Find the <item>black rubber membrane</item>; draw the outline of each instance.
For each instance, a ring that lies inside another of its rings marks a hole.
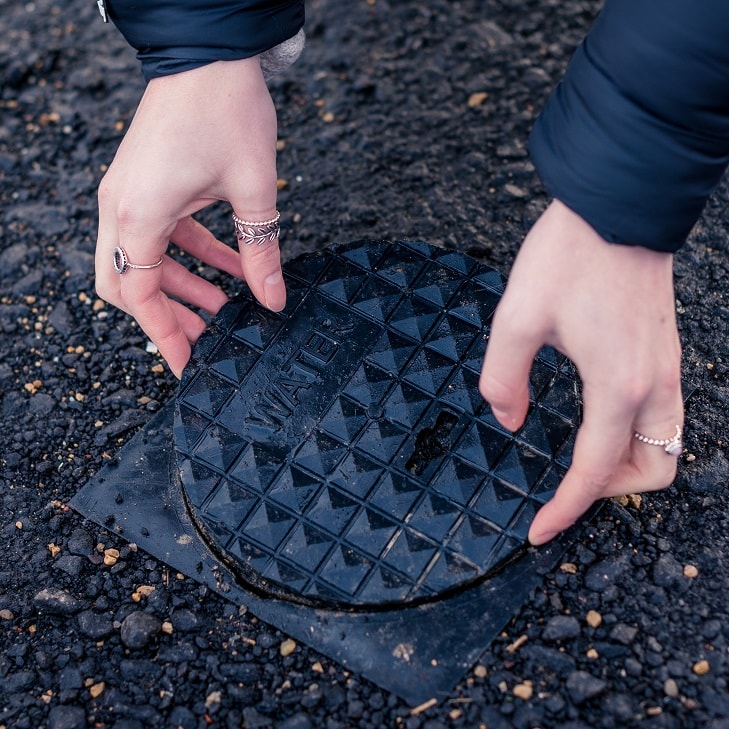
[[[569,534],[539,550],[525,549],[527,529],[537,509],[551,496],[569,464],[579,411],[577,380],[570,362],[548,349],[536,358],[531,377],[531,405],[525,426],[513,435],[499,426],[478,393],[477,383],[491,316],[504,287],[502,276],[459,253],[412,242],[362,241],[304,255],[283,267],[289,296],[285,312],[275,315],[256,304],[246,290],[224,307],[198,343],[173,408],[169,405],[124,448],[119,463],[108,464],[71,502],[84,515],[112,529],[185,574],[204,583],[285,632],[414,703],[443,694],[469,669],[564,551]]]

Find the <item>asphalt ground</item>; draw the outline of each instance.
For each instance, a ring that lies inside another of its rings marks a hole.
[[[0,726],[24,728],[137,727],[407,727],[502,727],[729,727],[727,588],[727,371],[729,188],[726,179],[712,198],[686,246],[676,257],[676,290],[688,398],[684,452],[674,487],[624,504],[611,502],[581,530],[556,570],[540,576],[539,585],[463,681],[432,707],[413,707],[249,615],[70,509],[67,502],[176,393],[176,383],[130,318],[96,300],[93,281],[93,254],[96,231],[95,189],[131,118],[143,85],[134,55],[112,27],[103,25],[93,2],[0,2],[0,408],[0,488],[3,500],[0,564]],[[293,69],[271,86],[279,114],[279,168],[284,257],[363,237],[411,238],[467,253],[506,273],[521,239],[548,201],[525,152],[525,141],[535,116],[597,10],[598,2],[339,2],[328,0],[308,4],[308,49]],[[234,243],[226,208],[222,205],[199,216],[222,238]],[[234,294],[237,283],[204,269],[203,274]]]

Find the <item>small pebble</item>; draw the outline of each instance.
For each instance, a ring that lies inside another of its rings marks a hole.
[[[683,573],[685,577],[693,579],[698,576],[699,572],[696,566],[692,564],[686,564],[683,569]]]
[[[295,641],[291,639],[285,639],[281,644],[279,650],[281,656],[284,657],[291,655],[296,649],[297,645]]]
[[[532,696],[533,694],[533,685],[531,681],[525,681],[513,687],[513,695],[527,702]]]
[[[692,669],[695,674],[701,676],[706,675],[710,670],[710,665],[708,661],[704,659],[697,662],[693,665]]]
[[[572,639],[578,637],[580,633],[580,629],[579,622],[572,616],[560,615],[549,619],[543,631],[543,636],[544,640],[554,642]]]
[[[129,614],[124,620],[121,625],[121,639],[123,644],[127,647],[133,649],[140,649],[148,645],[161,630],[161,622],[154,616],[140,611],[136,611]]]
[[[673,698],[677,698],[679,695],[679,689],[677,683],[674,679],[670,678],[665,681],[663,686],[664,692],[668,697]]]
[[[585,618],[588,625],[593,628],[597,628],[601,625],[603,620],[602,615],[598,612],[594,610],[589,610]]]

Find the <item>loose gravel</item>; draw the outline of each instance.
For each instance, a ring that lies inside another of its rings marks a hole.
[[[96,222],[95,190],[131,118],[143,85],[133,54],[88,0],[3,1],[0,41],[0,405],[3,427],[0,431],[0,727],[19,729],[135,729],[151,727],[278,729],[394,727],[403,729],[651,726],[729,728],[729,694],[727,690],[729,509],[726,411],[729,309],[729,185],[726,181],[712,198],[688,245],[676,258],[676,290],[687,383],[694,392],[687,403],[686,448],[675,487],[636,501],[608,504],[563,558],[570,567],[549,572],[478,664],[450,694],[414,708],[300,644],[291,648],[284,635],[67,508],[68,499],[105,463],[113,463],[133,433],[175,395],[176,384],[133,321],[96,299],[92,275]],[[301,61],[271,88],[279,110],[279,177],[285,256],[364,236],[414,238],[461,250],[507,273],[518,243],[548,201],[524,149],[533,119],[599,7],[599,2],[524,0],[356,0],[312,0],[308,5],[308,47]],[[218,235],[233,242],[224,205],[200,216]],[[237,285],[207,268],[201,273],[233,293]]]

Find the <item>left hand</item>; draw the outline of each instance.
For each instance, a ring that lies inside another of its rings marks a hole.
[[[674,480],[678,458],[667,454],[662,447],[642,443],[633,437],[634,430],[658,439],[674,437],[676,425],[683,425],[683,404],[680,387],[680,346],[676,324],[672,274],[672,255],[640,247],[606,243],[590,225],[559,201],[554,201],[529,232],[516,259],[505,292],[495,314],[479,386],[500,424],[515,432],[523,424],[529,405],[528,376],[535,354],[542,345],[550,345],[572,359],[583,381],[584,413],[575,444],[571,466],[552,499],[540,509],[531,526],[528,540],[535,545],[543,544],[574,523],[597,499],[667,487]]]

